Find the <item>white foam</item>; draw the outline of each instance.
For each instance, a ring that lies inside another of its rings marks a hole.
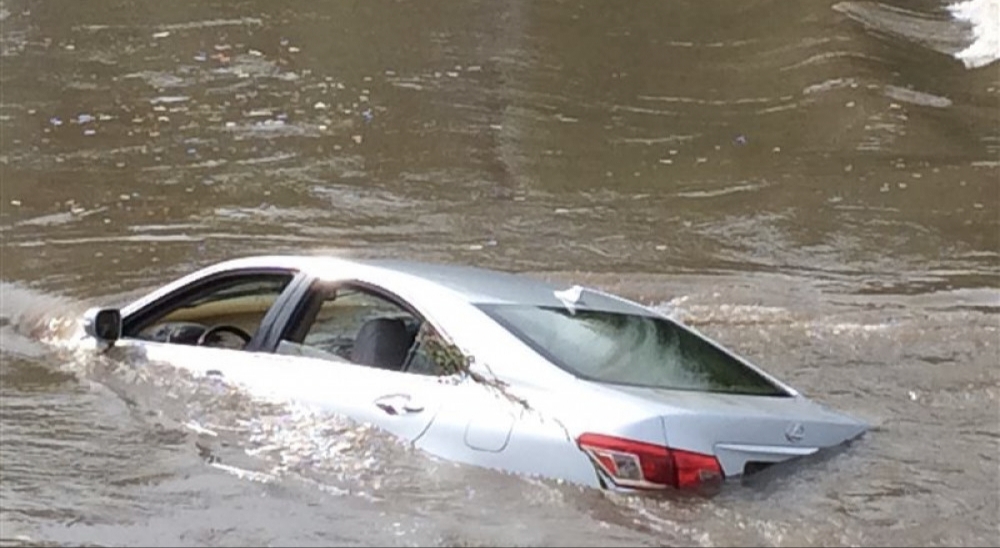
[[[956,19],[967,22],[971,24],[974,38],[972,43],[964,49],[955,53],[955,57],[963,62],[967,68],[976,68],[986,66],[1000,59],[1000,0],[966,0],[949,6],[949,10]]]

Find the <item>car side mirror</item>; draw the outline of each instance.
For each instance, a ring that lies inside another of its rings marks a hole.
[[[92,308],[84,314],[84,329],[87,334],[101,342],[112,343],[120,338],[122,327],[121,313],[118,309],[110,308]]]

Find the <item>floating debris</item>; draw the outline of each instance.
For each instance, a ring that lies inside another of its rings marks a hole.
[[[884,92],[885,96],[899,101],[924,106],[939,108],[946,108],[952,106],[952,100],[946,97],[938,96],[933,94],[895,86],[889,85],[884,87]]]
[[[183,102],[187,101],[191,98],[188,96],[161,96],[150,99],[150,103],[154,105],[165,104],[169,104]]]

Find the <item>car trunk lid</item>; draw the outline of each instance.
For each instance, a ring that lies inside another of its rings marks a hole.
[[[672,448],[716,455],[727,477],[743,474],[749,465],[780,462],[791,458],[813,454],[822,449],[842,444],[863,434],[868,428],[867,424],[845,414],[831,410],[802,396],[764,396],[686,391],[639,387],[606,385],[613,389],[638,396],[661,407],[667,445]]]

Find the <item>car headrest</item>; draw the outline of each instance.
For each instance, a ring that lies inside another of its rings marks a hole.
[[[354,363],[394,370],[401,370],[414,339],[413,335],[402,320],[395,318],[375,318],[365,322],[360,329],[355,339],[351,352],[351,359]]]

